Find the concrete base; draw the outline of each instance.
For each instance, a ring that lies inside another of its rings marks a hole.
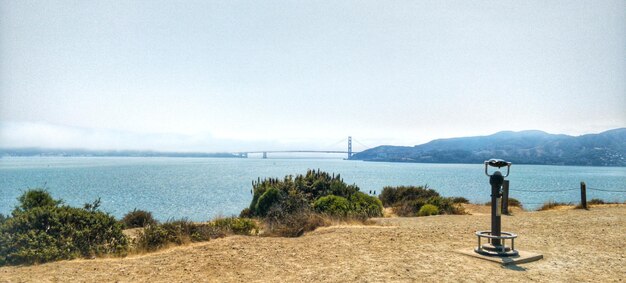
[[[522,251],[518,251],[520,255],[514,256],[507,256],[503,257],[495,256],[488,256],[476,253],[471,247],[467,249],[457,250],[458,253],[490,261],[502,264],[502,265],[517,264],[525,263],[534,261],[542,259],[543,255],[535,253]]]

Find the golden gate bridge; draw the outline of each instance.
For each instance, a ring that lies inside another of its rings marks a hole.
[[[347,139],[347,150],[263,150],[247,151],[232,153],[242,158],[248,158],[248,154],[262,154],[262,159],[267,159],[269,153],[317,153],[340,154],[347,154],[348,159],[354,154],[359,152],[353,151],[352,144],[353,139],[350,135]],[[366,148],[370,148],[356,140],[354,141]],[[342,143],[345,139],[341,141]]]

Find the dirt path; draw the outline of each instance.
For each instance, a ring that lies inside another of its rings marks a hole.
[[[364,226],[337,226],[322,228],[298,238],[280,238],[235,236],[187,246],[172,248],[161,252],[123,258],[65,261],[33,266],[7,267],[0,268],[0,282],[95,282],[183,282],[196,281],[237,282],[328,281],[341,282],[490,281],[552,281],[571,282],[576,281],[601,282],[626,280],[626,205],[595,207],[588,211],[571,209],[540,212],[518,212],[513,216],[503,217],[503,230],[519,233],[516,247],[521,250],[543,253],[544,260],[508,267],[458,254],[454,251],[475,246],[474,231],[489,229],[489,214],[408,218],[386,218],[377,220],[378,225]]]

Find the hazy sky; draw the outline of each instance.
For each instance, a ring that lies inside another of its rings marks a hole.
[[[437,138],[490,134],[498,131],[535,129],[577,135],[626,126],[626,1],[499,1],[153,1],[0,1],[0,147],[38,146],[195,151],[245,150],[277,148],[324,148],[350,135],[368,145],[388,144],[415,145]]]

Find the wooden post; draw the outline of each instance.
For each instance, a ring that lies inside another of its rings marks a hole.
[[[587,205],[586,196],[586,186],[585,182],[581,182],[580,184],[581,192],[581,205],[583,209],[588,209]]]
[[[509,214],[508,207],[509,189],[509,180],[504,180],[503,186],[502,205],[502,212],[507,215]]]

